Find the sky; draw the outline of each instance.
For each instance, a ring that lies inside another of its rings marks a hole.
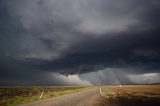
[[[143,84],[160,83],[160,7],[160,0],[0,0],[0,85],[94,85],[117,84]]]

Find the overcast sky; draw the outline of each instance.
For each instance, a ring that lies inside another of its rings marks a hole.
[[[0,0],[0,85],[90,85],[113,84],[160,83],[160,7],[160,0]]]

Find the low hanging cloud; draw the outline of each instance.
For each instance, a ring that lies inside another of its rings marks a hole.
[[[147,74],[133,75],[128,75],[128,76],[132,82],[136,83],[137,84],[145,84],[143,83],[147,84],[151,84],[156,83],[158,84],[160,81],[160,73],[145,73]]]
[[[160,69],[159,65],[160,63],[160,45],[159,41],[160,27],[160,0],[154,0],[150,1],[142,0],[99,0],[45,0],[16,0],[12,1],[6,0],[1,0],[0,5],[0,70],[1,76],[5,75],[2,82],[9,79],[13,79],[18,75],[22,75],[27,72],[29,77],[34,72],[40,76],[39,72],[48,73],[57,73],[68,76],[69,75],[78,75],[83,81],[83,76],[95,76],[95,73],[99,73],[103,70],[110,68],[112,71],[102,72],[107,76],[99,82],[98,77],[95,82],[88,79],[92,84],[102,83],[135,83],[132,78],[132,75],[141,75],[149,73],[159,73]],[[117,76],[113,69],[129,69],[118,71],[116,72],[125,76],[125,77],[114,80]],[[25,77],[26,81],[32,82]],[[104,80],[109,77],[108,82]],[[46,78],[45,73],[42,78]],[[49,80],[54,82],[53,79],[47,79]],[[59,81],[57,82],[64,84],[63,82]],[[126,77],[131,74],[130,78]],[[45,81],[48,85],[50,82]],[[109,78],[110,74],[113,78]],[[7,76],[13,76],[10,78]]]
[[[113,84],[150,84],[159,83],[160,81],[160,73],[150,73],[152,72],[148,73],[150,72],[143,74],[138,74],[136,71],[133,75],[132,71],[134,71],[137,69],[135,68],[105,68],[107,69],[96,71],[98,72],[93,72],[85,74],[82,74],[78,76],[82,79],[83,79],[87,80],[94,85],[98,85]],[[138,71],[139,71],[141,70],[136,70]]]

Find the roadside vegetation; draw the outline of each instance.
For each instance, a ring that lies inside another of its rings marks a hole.
[[[160,85],[124,85],[124,86],[122,85],[121,87],[117,86],[104,86],[102,87],[102,91],[101,95],[105,97],[108,103],[108,106],[160,106]]]
[[[87,89],[90,87],[82,86],[41,86],[43,87],[39,86],[33,86],[31,87],[0,87],[0,106],[8,106],[22,103],[26,103],[34,101],[41,99],[44,99],[58,96],[67,94],[81,91],[85,89]],[[40,99],[41,94],[42,96]],[[43,91],[43,96],[42,94]]]

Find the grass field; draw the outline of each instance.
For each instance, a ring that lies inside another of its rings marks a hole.
[[[104,86],[102,87],[102,91],[101,95],[105,97],[109,105],[110,106],[160,106],[160,85],[122,85],[122,87],[114,86]]]
[[[39,100],[41,93],[44,92],[42,98],[40,99],[44,99],[58,96],[71,93],[77,92],[88,88],[89,87],[79,86],[44,86],[40,87],[36,86],[31,86],[33,87],[0,87],[0,106],[7,106],[11,105],[11,106],[16,104],[32,102],[33,101]]]

